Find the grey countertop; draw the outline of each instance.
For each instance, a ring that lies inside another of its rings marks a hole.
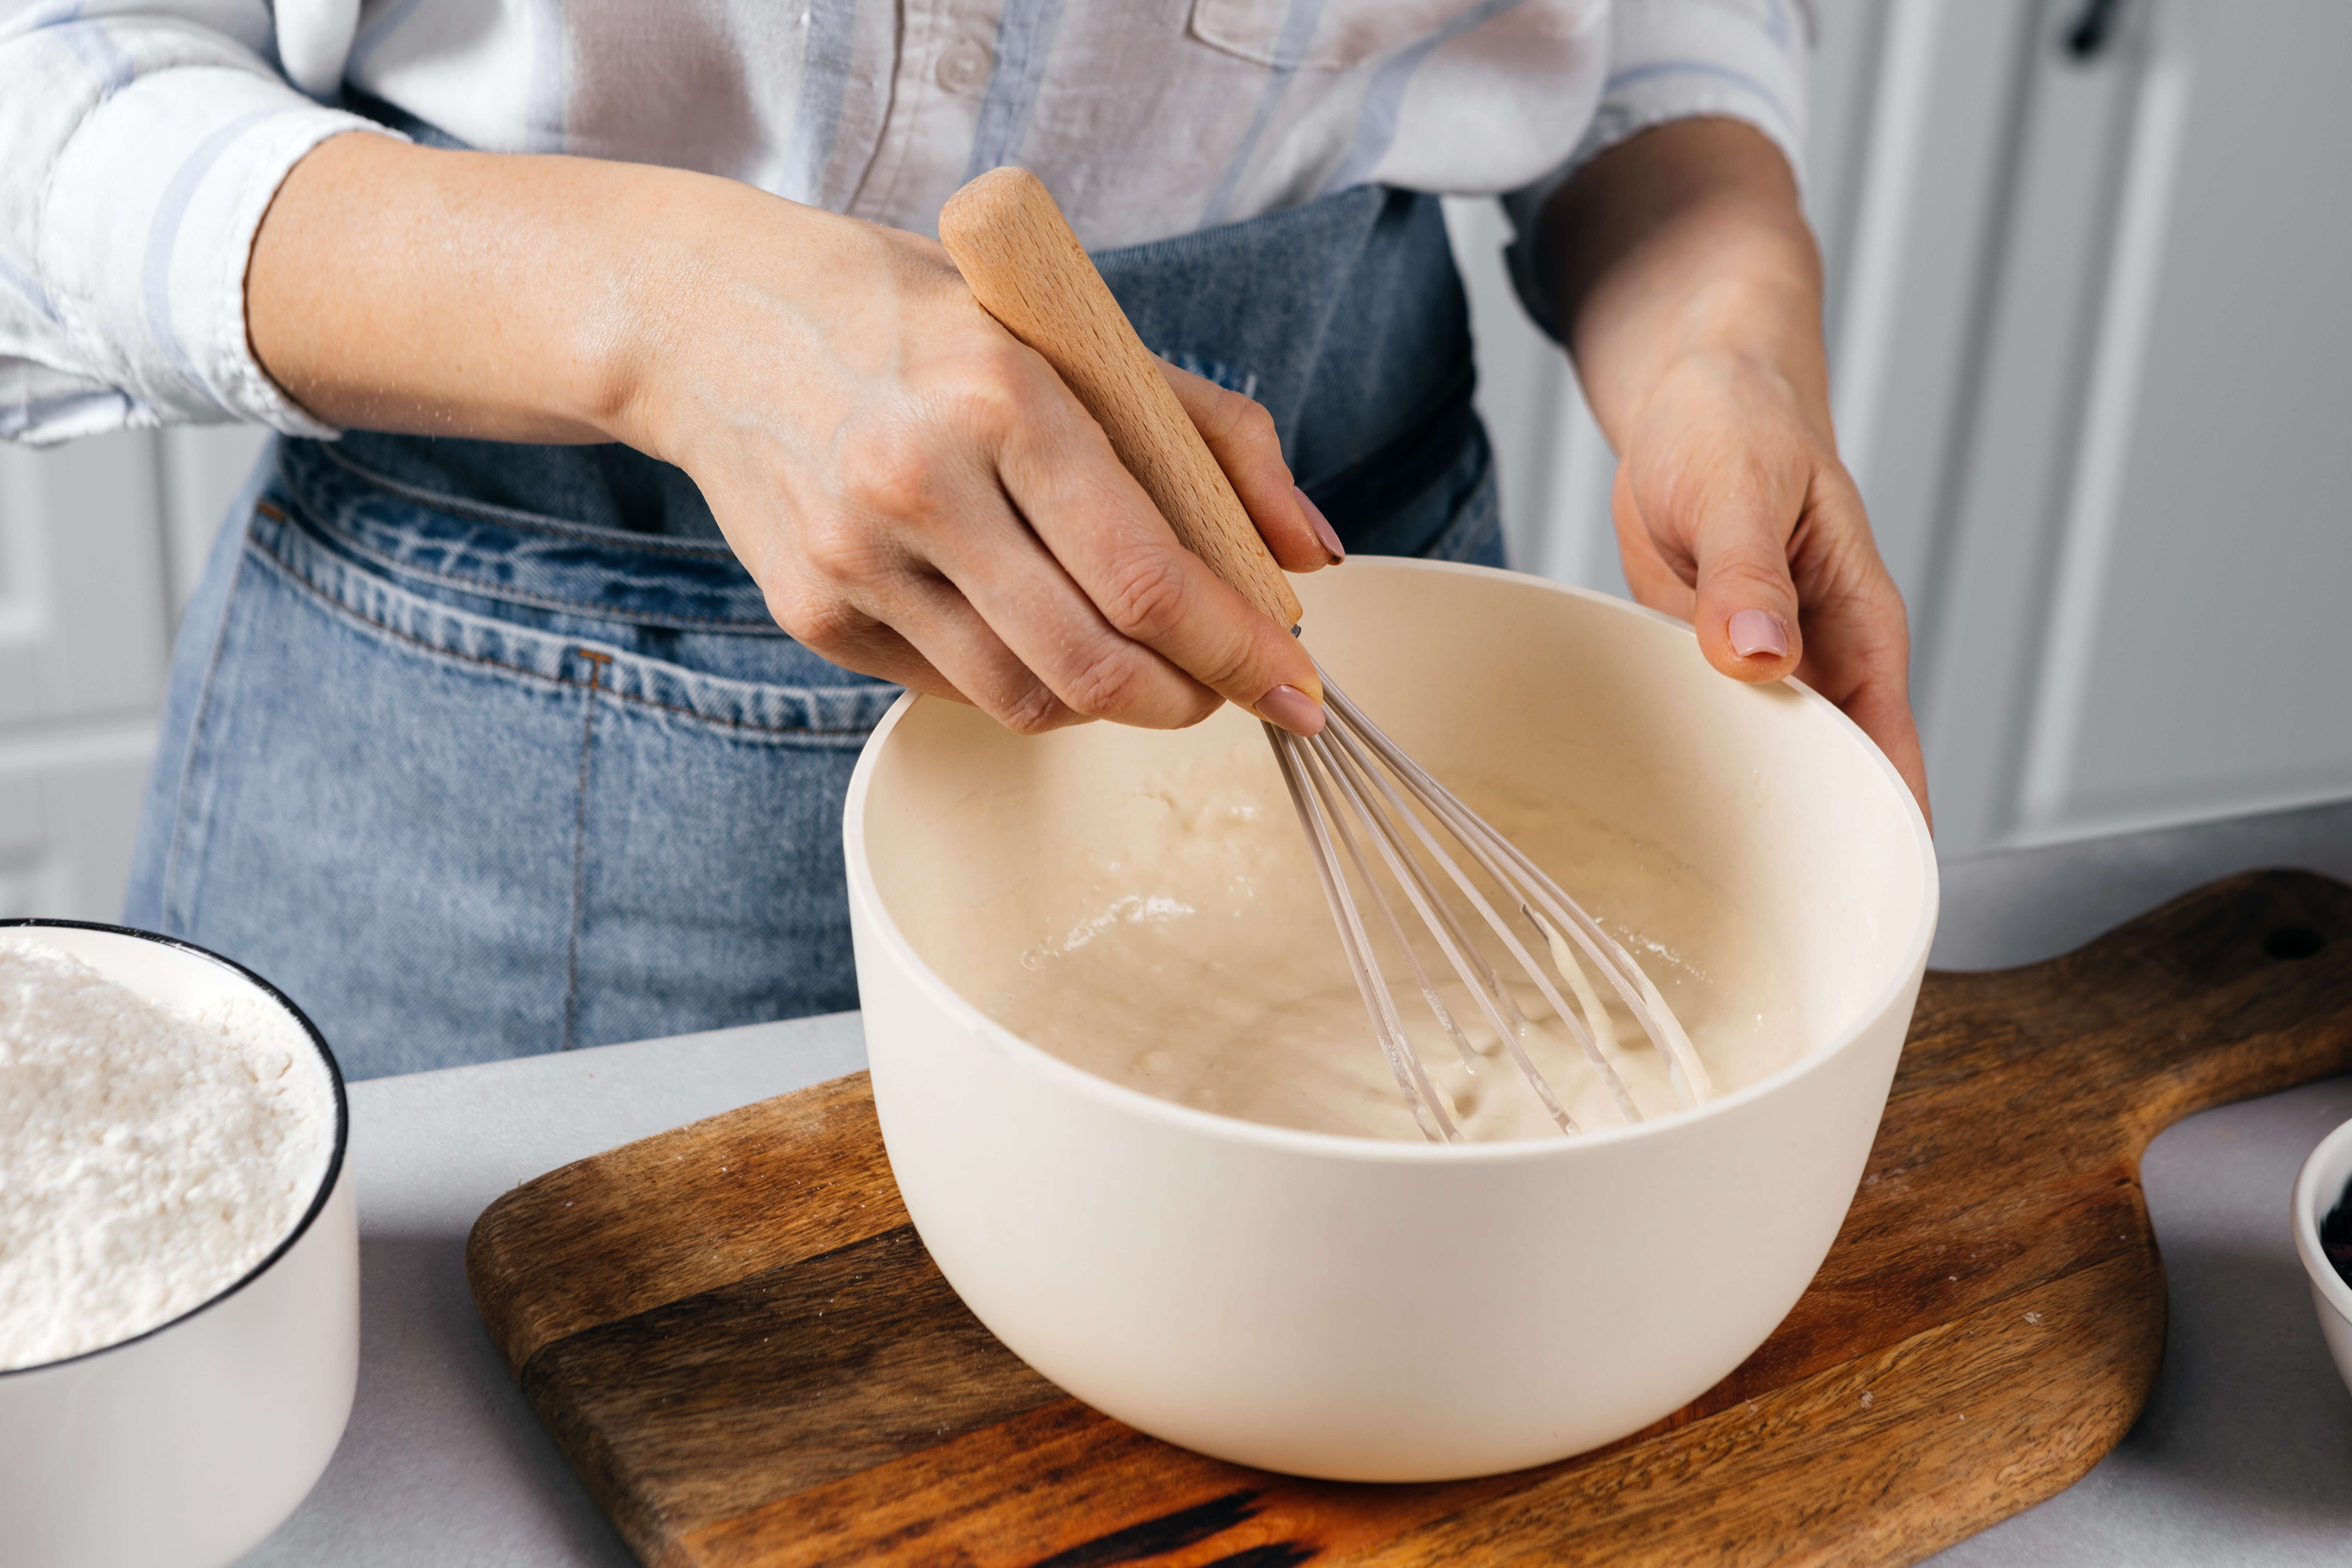
[[[464,1238],[481,1208],[507,1189],[571,1160],[704,1116],[859,1068],[865,1058],[857,1016],[848,1014],[361,1083],[352,1087],[352,1153],[361,1211],[362,1344],[358,1398],[349,1429],[320,1483],[288,1523],[244,1560],[244,1568],[345,1565],[612,1565],[635,1562],[537,1425],[472,1311],[462,1272]],[[2070,1490],[1940,1555],[1945,1564],[2340,1564],[2352,1555],[2352,1402],[2326,1357],[2286,1223],[2288,1190],[2301,1160],[2331,1128],[2352,1117],[2352,1078],[2205,1112],[2166,1131],[2151,1145],[2142,1173],[2172,1296],[2166,1361],[2145,1415],[2111,1456]],[[2077,945],[2134,914],[2222,874],[2265,866],[2304,866],[2352,883],[2352,803],[1947,864],[1937,964],[1978,969],[2032,962]]]

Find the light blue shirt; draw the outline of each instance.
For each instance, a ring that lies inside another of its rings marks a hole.
[[[1638,130],[1685,115],[1731,115],[1761,128],[1796,163],[1803,135],[1808,20],[1791,0],[43,0],[0,5],[0,437],[39,445],[100,431],[184,422],[257,421],[293,434],[332,436],[276,387],[250,353],[243,279],[255,234],[286,172],[324,138],[382,126],[330,105],[354,89],[487,151],[563,153],[696,169],[887,225],[930,233],[942,201],[973,174],[1013,162],[1041,174],[1090,247],[1137,243],[1256,216],[1368,181],[1441,193],[1514,193],[1522,217],[1575,164]]]

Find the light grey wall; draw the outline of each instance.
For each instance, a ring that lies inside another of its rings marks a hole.
[[[40,453],[0,445],[0,918],[33,914],[111,921],[119,917],[133,827],[150,760],[172,632],[214,529],[260,444],[261,433],[234,428],[98,437]]]

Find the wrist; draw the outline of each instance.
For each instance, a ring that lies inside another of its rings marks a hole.
[[[613,226],[601,306],[583,331],[583,354],[593,356],[597,403],[589,416],[606,435],[691,471],[707,437],[736,445],[748,409],[772,433],[790,424],[822,384],[839,378],[845,344],[887,354],[893,326],[876,313],[887,308],[897,243],[914,237],[790,201],[730,180],[651,169],[652,176]]]
[[[744,187],[721,180],[650,167],[601,212],[594,308],[582,311],[577,330],[575,389],[583,416],[608,437],[673,462],[677,410],[674,392],[688,349],[684,334],[703,308],[697,301],[709,286],[709,257],[722,253],[711,207],[735,208]]]
[[[1595,413],[1605,429],[1632,416],[1666,380],[1702,364],[1783,381],[1811,419],[1827,430],[1828,377],[1822,330],[1819,274],[1811,238],[1733,199],[1685,213],[1627,254],[1620,266],[1586,290],[1571,321],[1570,349]]]
[[[1641,374],[1643,384],[1629,387],[1622,399],[1637,407],[1653,400],[1660,384],[1679,377],[1703,374],[1753,389],[1790,408],[1825,442],[1831,439],[1828,371],[1819,321],[1819,294],[1814,289],[1771,277],[1769,267],[1732,271],[1696,287],[1671,317],[1657,323],[1652,352],[1637,359],[1627,356],[1628,375]]]
[[[770,209],[792,205],[725,178],[657,166],[562,159],[549,161],[567,186],[560,243],[580,259],[574,291],[541,321],[549,413],[593,428],[600,436],[676,463],[681,420],[679,390],[709,371],[706,339],[713,327],[739,331],[745,301],[728,298],[740,275],[728,263],[775,243]]]
[[[1827,380],[1821,327],[1821,274],[1818,250],[1799,206],[1794,179],[1777,147],[1752,128],[1732,121],[1702,119],[1672,122],[1634,136],[1601,155],[1557,192],[1542,217],[1538,247],[1589,400],[1603,428],[1616,442],[1664,384],[1706,365],[1783,382],[1826,433]]]

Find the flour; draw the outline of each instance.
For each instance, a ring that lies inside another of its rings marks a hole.
[[[296,1021],[262,995],[241,996],[190,1011],[157,1005],[54,947],[0,944],[0,1370],[42,1364],[132,1338],[200,1306],[247,1274],[285,1238],[309,1207],[324,1175],[334,1135],[333,1095],[326,1068]]]

